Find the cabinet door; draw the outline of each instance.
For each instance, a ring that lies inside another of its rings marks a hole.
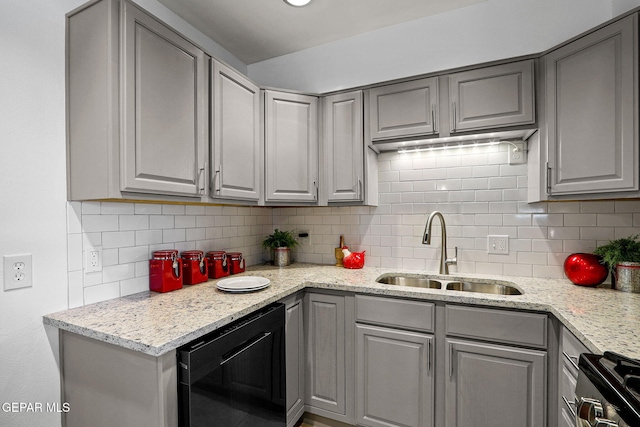
[[[323,137],[325,182],[329,202],[362,201],[364,197],[363,193],[364,163],[363,120],[362,91],[358,91],[336,95],[328,96],[323,99],[324,111],[324,132]]]
[[[350,345],[353,335],[347,328],[353,328],[353,323],[346,320],[347,316],[346,297],[342,296],[319,294],[307,294],[307,303],[305,309],[305,314],[307,321],[307,354],[306,403],[310,412],[341,421],[351,423],[353,416],[353,386],[348,377],[353,378],[350,360],[352,356],[352,346]]]
[[[304,386],[305,368],[304,329],[303,306],[303,298],[299,296],[285,301],[286,309],[285,337],[286,355],[286,392],[287,426],[294,425],[302,415],[304,411]]]
[[[123,124],[122,133],[124,146],[122,152],[123,169],[121,179],[122,191],[144,192],[199,196],[204,193],[206,118],[205,112],[207,96],[205,73],[206,66],[204,53],[179,35],[128,2],[123,2],[124,16],[123,44],[124,48],[123,80]]]
[[[313,202],[317,200],[317,184],[318,155],[317,130],[318,98],[304,95],[265,91],[265,156],[266,178],[266,201],[274,201]]]
[[[257,201],[260,197],[262,159],[260,133],[259,102],[259,88],[244,76],[232,69],[217,61],[213,61],[212,75],[213,107],[212,112],[213,134],[213,145],[211,165],[212,184],[211,193],[212,198],[227,198]]]
[[[356,418],[358,425],[374,427],[424,427],[433,426],[434,412],[434,382],[432,348],[433,336],[419,333],[358,324],[356,328]]]
[[[446,426],[469,427],[485,426],[502,427],[543,427],[547,424],[546,407],[546,352],[512,347],[460,340],[447,339],[446,377],[445,384]]]
[[[638,146],[637,124],[638,118],[637,89],[638,74],[637,15],[632,15],[577,40],[552,52],[545,57],[546,67],[546,82],[548,142],[547,193],[552,195],[599,193],[638,190]]]
[[[418,135],[432,135],[438,132],[437,120],[438,102],[438,77],[424,79],[374,88],[369,90],[369,107],[370,135],[372,140],[407,137]]]
[[[449,75],[449,90],[452,112],[452,132],[468,131],[531,124],[535,123],[534,90],[534,60],[525,61],[484,68]]]

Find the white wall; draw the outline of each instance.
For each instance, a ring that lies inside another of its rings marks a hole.
[[[640,0],[612,0],[612,8],[613,16],[619,15],[627,11],[640,6]]]
[[[3,57],[0,74],[0,256],[31,252],[33,261],[33,287],[25,289],[5,291],[0,273],[0,404],[13,402],[35,403],[60,402],[60,387],[57,354],[57,330],[44,330],[42,315],[68,308],[67,261],[67,224],[65,134],[65,14],[84,3],[84,0],[1,0],[0,5],[0,51]],[[144,0],[139,3],[161,18],[165,19],[204,47],[240,69],[244,66],[210,40],[198,33],[153,0]],[[50,427],[62,424],[60,414],[43,412],[29,413],[6,413],[0,405],[0,426]]]
[[[447,69],[460,66],[540,52],[607,20],[612,17],[612,0],[489,0],[481,3],[457,10],[374,31],[368,33],[253,64],[248,65],[249,76],[259,83],[265,85],[319,93]]]

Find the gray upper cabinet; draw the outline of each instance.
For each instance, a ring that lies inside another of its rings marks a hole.
[[[363,96],[362,91],[345,93],[323,97],[323,110],[324,128],[322,145],[324,157],[324,167],[320,170],[324,175],[324,185],[328,202],[359,202],[364,200],[364,161],[363,120]]]
[[[305,316],[307,348],[306,346],[307,368],[305,401],[308,412],[350,424],[354,421],[353,361],[353,297],[338,295],[318,294],[312,293],[305,296]]]
[[[75,11],[67,17],[67,38],[68,178],[68,195],[70,200],[113,198],[165,198],[169,196],[187,196],[198,201],[205,195],[208,81],[206,77],[207,59],[203,51],[137,7],[126,1],[102,0]]]
[[[312,96],[280,92],[268,90],[265,94],[264,102],[265,116],[264,122],[265,144],[265,201],[270,202],[318,202],[318,97]]]
[[[449,95],[451,106],[451,133],[463,132],[522,125],[531,125],[535,122],[534,69],[534,60],[523,61],[476,69],[449,75]]]
[[[122,190],[199,196],[204,194],[205,172],[206,110],[207,106],[205,54],[201,50],[161,23],[128,2],[124,2],[123,35],[124,54],[123,75],[123,157]]]
[[[213,59],[212,76],[212,107],[213,138],[211,154],[211,198],[222,198],[258,201],[261,197],[263,161],[260,132],[261,128],[260,115],[260,88],[238,72]]]
[[[446,426],[469,427],[483,426],[502,427],[543,427],[547,425],[546,409],[546,352],[535,350],[518,348],[449,338],[445,341],[447,346],[445,392]]]
[[[438,133],[437,116],[439,107],[438,94],[438,77],[432,77],[423,79],[384,86],[369,89],[369,108],[370,136],[373,141],[394,138],[401,138],[419,135],[434,135]]]
[[[547,196],[605,193],[612,198],[614,192],[638,191],[638,48],[637,15],[634,14],[591,33],[547,54],[544,58],[546,73],[546,107],[548,164],[541,163],[541,182],[546,181],[546,192]]]

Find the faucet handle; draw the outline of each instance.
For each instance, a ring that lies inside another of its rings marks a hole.
[[[459,247],[455,246],[455,254],[454,258],[445,260],[445,264],[450,264],[457,265],[457,262],[458,248]]]

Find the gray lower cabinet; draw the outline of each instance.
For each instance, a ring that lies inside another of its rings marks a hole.
[[[488,426],[497,427],[542,427],[547,425],[546,408],[546,352],[537,350],[518,348],[501,345],[448,338],[445,342],[447,346],[445,396],[445,414],[447,426],[466,427]]]
[[[364,200],[364,151],[363,128],[363,96],[362,91],[351,92],[327,96],[322,99],[323,107],[323,119],[324,127],[322,144],[323,160],[323,166],[321,170],[324,176],[324,191],[328,202],[360,202]]]
[[[212,97],[211,123],[213,123],[211,159],[211,187],[210,194],[213,199],[234,199],[258,202],[262,195],[262,177],[263,165],[262,140],[260,136],[261,125],[260,116],[260,88],[237,71],[215,60],[212,60]]]
[[[356,418],[359,425],[373,427],[433,427],[434,411],[434,379],[432,351],[434,336],[422,333],[367,325],[357,324],[356,329]]]
[[[638,46],[637,13],[591,33],[551,52],[543,58],[546,70],[546,140],[548,156],[547,164],[541,163],[541,182],[546,186],[541,193],[548,196],[575,195],[605,193],[632,192],[639,190],[638,171]]]
[[[318,198],[318,97],[312,96],[266,90],[264,97],[265,171],[265,201],[270,202],[299,202],[316,203]]]
[[[304,412],[305,351],[304,328],[304,300],[302,294],[298,294],[283,301],[286,310],[285,331],[286,375],[286,394],[287,426],[290,427],[296,424]]]
[[[466,427],[486,426],[501,427],[543,427],[548,424],[547,407],[548,394],[547,387],[547,356],[549,321],[546,315],[539,313],[448,304],[445,308],[446,347],[445,352],[445,418],[447,426]]]
[[[438,77],[422,79],[373,88],[369,90],[369,114],[370,136],[372,141],[394,138],[400,138],[421,135],[433,135],[438,133],[437,116],[439,106],[438,87]]]
[[[176,352],[172,351],[157,357],[65,331],[60,331],[60,367],[62,374],[62,394],[61,401],[69,403],[70,411],[62,414],[64,427],[111,427],[115,426],[158,427],[174,427],[178,425],[178,388]]]
[[[186,196],[198,202],[205,194],[208,121],[206,117],[208,98],[207,58],[203,51],[129,1],[102,0],[84,6],[67,15],[67,46],[68,162],[69,200],[111,198],[138,198],[142,195]]]
[[[306,352],[307,365],[305,401],[307,412],[350,424],[354,424],[354,414],[353,323],[353,296],[310,293],[305,296]]]
[[[531,125],[535,123],[534,61],[529,60],[476,69],[449,75],[449,94],[451,109],[451,133],[463,132],[512,126]]]

